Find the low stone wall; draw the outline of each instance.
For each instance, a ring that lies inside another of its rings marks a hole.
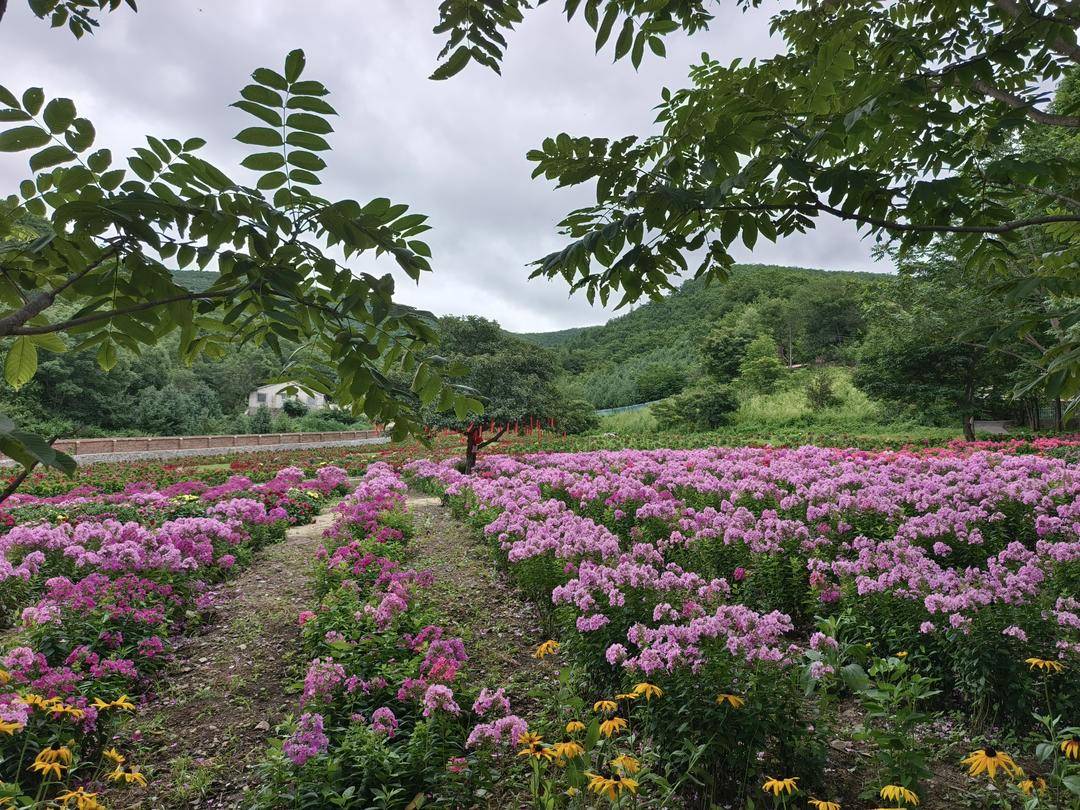
[[[135,452],[156,451],[205,450],[211,453],[215,450],[244,447],[306,445],[334,442],[344,442],[378,437],[380,433],[374,430],[356,431],[230,435],[97,438],[75,439],[61,439],[54,443],[54,448],[71,455],[123,454]]]

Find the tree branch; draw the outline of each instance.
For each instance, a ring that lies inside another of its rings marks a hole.
[[[494,436],[476,445],[476,450],[478,451],[497,441],[507,431],[507,426],[503,425]]]
[[[1015,94],[1000,89],[980,79],[976,79],[971,83],[974,89],[987,96],[1001,102],[1014,109],[1022,110],[1027,116],[1038,123],[1043,124],[1068,128],[1080,128],[1080,116],[1069,116],[1052,114],[1035,107],[1032,103]]]
[[[1,22],[6,11],[7,4],[7,0],[0,0],[0,20]]]
[[[54,303],[57,296],[98,267],[108,259],[117,254],[120,248],[120,244],[114,244],[111,248],[82,270],[70,276],[62,283],[52,290],[41,292],[28,299],[24,307],[0,319],[0,336],[6,336],[14,334],[42,334],[45,332],[22,332],[16,331],[28,321],[42,312]]]
[[[1002,234],[1035,226],[1063,222],[1080,222],[1080,214],[1072,215],[1049,215],[1008,221],[995,225],[927,225],[911,223],[905,223],[863,215],[830,206],[819,201],[802,203],[766,204],[712,206],[706,209],[712,211],[794,211],[808,214],[817,211],[824,212],[842,219],[897,232]]]
[[[1078,24],[1078,20],[1054,15],[1046,15],[1037,13],[1029,4],[1027,9],[1022,9],[1015,0],[995,0],[995,4],[1015,20],[1025,15],[1042,21],[1051,22],[1074,27]],[[1050,43],[1051,47],[1058,52],[1076,62],[1080,62],[1080,46],[1069,42],[1059,37],[1055,37]]]
[[[179,295],[122,308],[88,315],[62,322],[39,327],[25,327],[13,329],[6,334],[12,335],[38,335],[64,331],[88,324],[122,315],[143,311],[172,303],[184,301],[207,300],[233,296],[250,289],[250,284],[243,287],[214,293],[196,292]]]

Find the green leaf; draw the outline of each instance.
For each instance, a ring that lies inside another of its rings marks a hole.
[[[254,71],[252,75],[253,79],[260,84],[277,90],[286,91],[289,87],[289,82],[282,76],[274,71],[267,68],[259,68]]]
[[[253,145],[272,147],[282,146],[282,140],[281,133],[275,130],[263,127],[252,127],[243,130],[235,136],[236,140],[242,143]]]
[[[289,157],[289,164],[293,166],[311,171],[319,171],[325,168],[326,164],[324,160],[313,153],[298,150],[290,152]]]
[[[284,172],[276,171],[266,174],[260,178],[257,184],[257,188],[265,190],[274,189],[284,185],[287,181],[287,177]]]
[[[28,125],[8,130],[0,134],[0,152],[15,152],[42,147],[49,143],[51,139],[49,133],[37,126]]]
[[[287,56],[285,62],[285,78],[290,84],[297,81],[302,73],[306,64],[306,58],[303,50],[297,49],[290,52]]]
[[[76,118],[72,125],[74,132],[70,131],[65,134],[65,139],[69,146],[77,152],[81,152],[88,148],[93,144],[96,134],[95,130],[92,124],[88,119],[82,118]]]
[[[58,145],[53,145],[33,155],[30,159],[29,163],[31,170],[36,172],[62,164],[75,159],[76,155],[64,146]]]
[[[280,127],[282,123],[281,116],[277,111],[251,101],[244,100],[235,103],[231,106],[241,109],[256,117],[274,127]]]
[[[276,108],[280,108],[284,101],[282,96],[278,93],[261,85],[249,85],[241,90],[241,96],[245,99],[260,104]]]
[[[334,130],[330,123],[320,116],[304,112],[290,114],[287,118],[285,123],[288,128],[310,133],[320,134],[328,134]]]
[[[333,107],[322,99],[308,96],[295,96],[290,98],[288,102],[285,106],[290,109],[300,109],[326,115],[336,115],[337,113]]]
[[[17,108],[21,106],[16,96],[9,90],[6,87],[0,86],[0,102],[11,108]]]
[[[278,169],[285,165],[285,160],[284,155],[279,152],[266,152],[253,154],[244,159],[240,164],[245,168],[256,171],[270,171]],[[290,155],[290,162],[294,156]]]
[[[329,91],[319,81],[302,81],[294,83],[289,90],[294,95],[321,96],[328,95]]]
[[[291,132],[286,139],[286,143],[290,145],[313,151],[326,151],[330,149],[329,143],[323,138],[318,135],[304,132]]]
[[[102,344],[97,354],[97,362],[102,369],[107,372],[111,370],[117,364],[117,353],[115,344],[112,340],[107,338]]]
[[[25,91],[22,98],[22,105],[26,111],[32,115],[37,115],[40,111],[45,97],[43,89],[35,87]]]
[[[66,131],[76,118],[76,107],[72,100],[65,98],[56,98],[49,102],[44,111],[43,118],[46,125],[52,133],[56,134]]]
[[[59,333],[54,332],[46,334],[30,336],[30,338],[36,346],[51,352],[58,353],[63,353],[67,351],[68,347]]]
[[[12,387],[17,390],[27,383],[35,374],[38,366],[37,349],[32,340],[26,336],[20,336],[14,341],[5,361],[5,379]]]
[[[455,50],[445,62],[438,66],[429,78],[432,80],[445,80],[451,78],[465,68],[471,59],[471,51],[468,46],[462,45]]]

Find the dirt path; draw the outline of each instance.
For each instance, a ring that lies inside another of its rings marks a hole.
[[[411,544],[415,552],[408,562],[412,568],[433,570],[436,582],[424,595],[442,615],[448,632],[463,638],[470,659],[465,673],[473,686],[506,687],[515,711],[524,715],[531,700],[527,694],[544,683],[557,681],[557,670],[552,658],[541,662],[533,657],[534,649],[545,639],[538,611],[498,568],[493,550],[478,540],[468,526],[456,520],[437,498],[411,493],[407,504],[415,519],[417,533]]]
[[[158,698],[140,709],[131,729],[141,746],[128,758],[146,768],[150,787],[103,797],[108,807],[153,808],[234,808],[258,779],[253,767],[262,759],[275,725],[296,708],[296,695],[288,688],[298,680],[301,651],[297,615],[315,602],[307,576],[311,558],[334,514],[325,510],[313,524],[289,529],[285,541],[265,548],[239,577],[221,586],[216,620],[199,634],[182,640],[176,652],[176,664],[161,677]]]

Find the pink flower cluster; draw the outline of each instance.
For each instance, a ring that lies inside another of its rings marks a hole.
[[[802,587],[825,608],[876,598],[919,608],[914,631],[966,633],[980,619],[998,623],[996,631],[1022,645],[1041,616],[1056,617],[1061,655],[1080,651],[1080,634],[1054,583],[1069,580],[1056,574],[1080,561],[1080,468],[1068,461],[1029,452],[1037,442],[1023,445],[1024,456],[999,451],[1000,445],[958,447],[950,451],[871,451],[823,448],[709,448],[693,450],[608,451],[485,457],[469,478],[458,472],[451,462],[416,461],[406,467],[408,474],[439,484],[448,495],[479,520],[513,566],[538,557],[558,561],[565,577],[552,585],[552,602],[575,608],[579,633],[608,632],[610,623],[630,630],[610,644],[608,661],[646,672],[700,667],[711,655],[727,654],[746,661],[789,661],[795,632],[791,617],[775,612],[757,613],[737,599],[777,557],[791,570],[806,572]],[[728,568],[693,571],[685,560],[730,560]]]

